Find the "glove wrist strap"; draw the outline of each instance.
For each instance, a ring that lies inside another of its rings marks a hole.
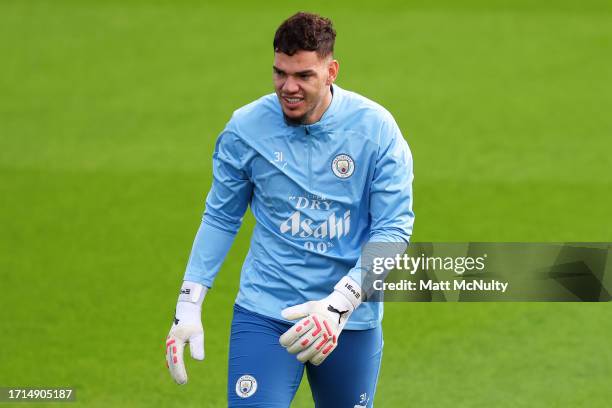
[[[335,291],[339,292],[346,297],[348,301],[352,304],[355,310],[362,302],[362,294],[361,288],[354,280],[347,276],[344,276],[334,287]]]
[[[189,281],[184,281],[182,285],[178,299],[178,302],[189,302],[201,307],[205,296],[207,292],[208,288],[198,283],[193,282]]]

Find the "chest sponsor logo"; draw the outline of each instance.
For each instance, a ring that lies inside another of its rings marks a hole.
[[[335,212],[332,208],[338,206],[332,201],[316,195],[309,195],[308,197],[300,196],[290,196],[289,201],[295,201],[295,209],[288,218],[283,221],[280,225],[280,232],[289,236],[304,239],[303,244],[305,249],[318,252],[323,253],[334,246],[333,240],[339,240],[349,235],[350,231],[351,215],[351,211],[341,209]],[[311,216],[314,214],[322,214],[314,220],[305,214],[306,211]]]
[[[326,220],[318,224],[311,219],[303,215],[300,211],[296,211],[286,220],[280,225],[280,232],[284,234],[288,233],[292,236],[298,236],[302,238],[314,237],[315,238],[341,238],[349,234],[350,230],[350,210],[346,210],[339,218],[335,213],[331,213]]]

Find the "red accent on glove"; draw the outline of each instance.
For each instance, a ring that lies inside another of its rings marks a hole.
[[[312,334],[313,337],[317,336],[321,331],[322,329],[320,324],[316,316],[314,316],[312,317],[315,323],[316,327]]]
[[[330,336],[332,336],[332,332],[330,327],[327,321],[325,320],[324,319],[324,324],[327,331]]]
[[[323,339],[316,347],[317,351],[318,350],[328,341],[329,337],[325,332],[323,335]]]

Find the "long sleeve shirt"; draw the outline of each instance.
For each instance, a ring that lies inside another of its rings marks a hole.
[[[309,125],[294,125],[286,121],[276,94],[267,95],[237,110],[218,138],[213,157],[213,184],[207,197],[205,212],[192,249],[184,279],[211,287],[238,230],[249,204],[256,221],[247,255],[242,268],[237,303],[248,310],[280,320],[282,308],[311,300],[317,300],[331,293],[335,284],[345,275],[361,283],[360,250],[366,242],[409,242],[414,220],[412,208],[413,163],[410,150],[391,114],[381,106],[357,94],[332,85],[332,102],[319,121]],[[364,302],[351,316],[346,329],[365,329],[376,327],[382,319],[383,307],[379,302]]]

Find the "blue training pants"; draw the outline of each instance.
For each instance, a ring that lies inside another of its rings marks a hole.
[[[372,407],[382,355],[383,341],[381,326],[367,330],[344,330],[339,337],[338,346],[320,366],[299,362],[294,355],[290,354],[279,344],[279,337],[292,326],[281,321],[263,316],[235,305],[231,329],[229,359],[228,387],[227,391],[229,407],[285,408],[289,406],[299,386],[305,367],[316,408],[337,408]]]

